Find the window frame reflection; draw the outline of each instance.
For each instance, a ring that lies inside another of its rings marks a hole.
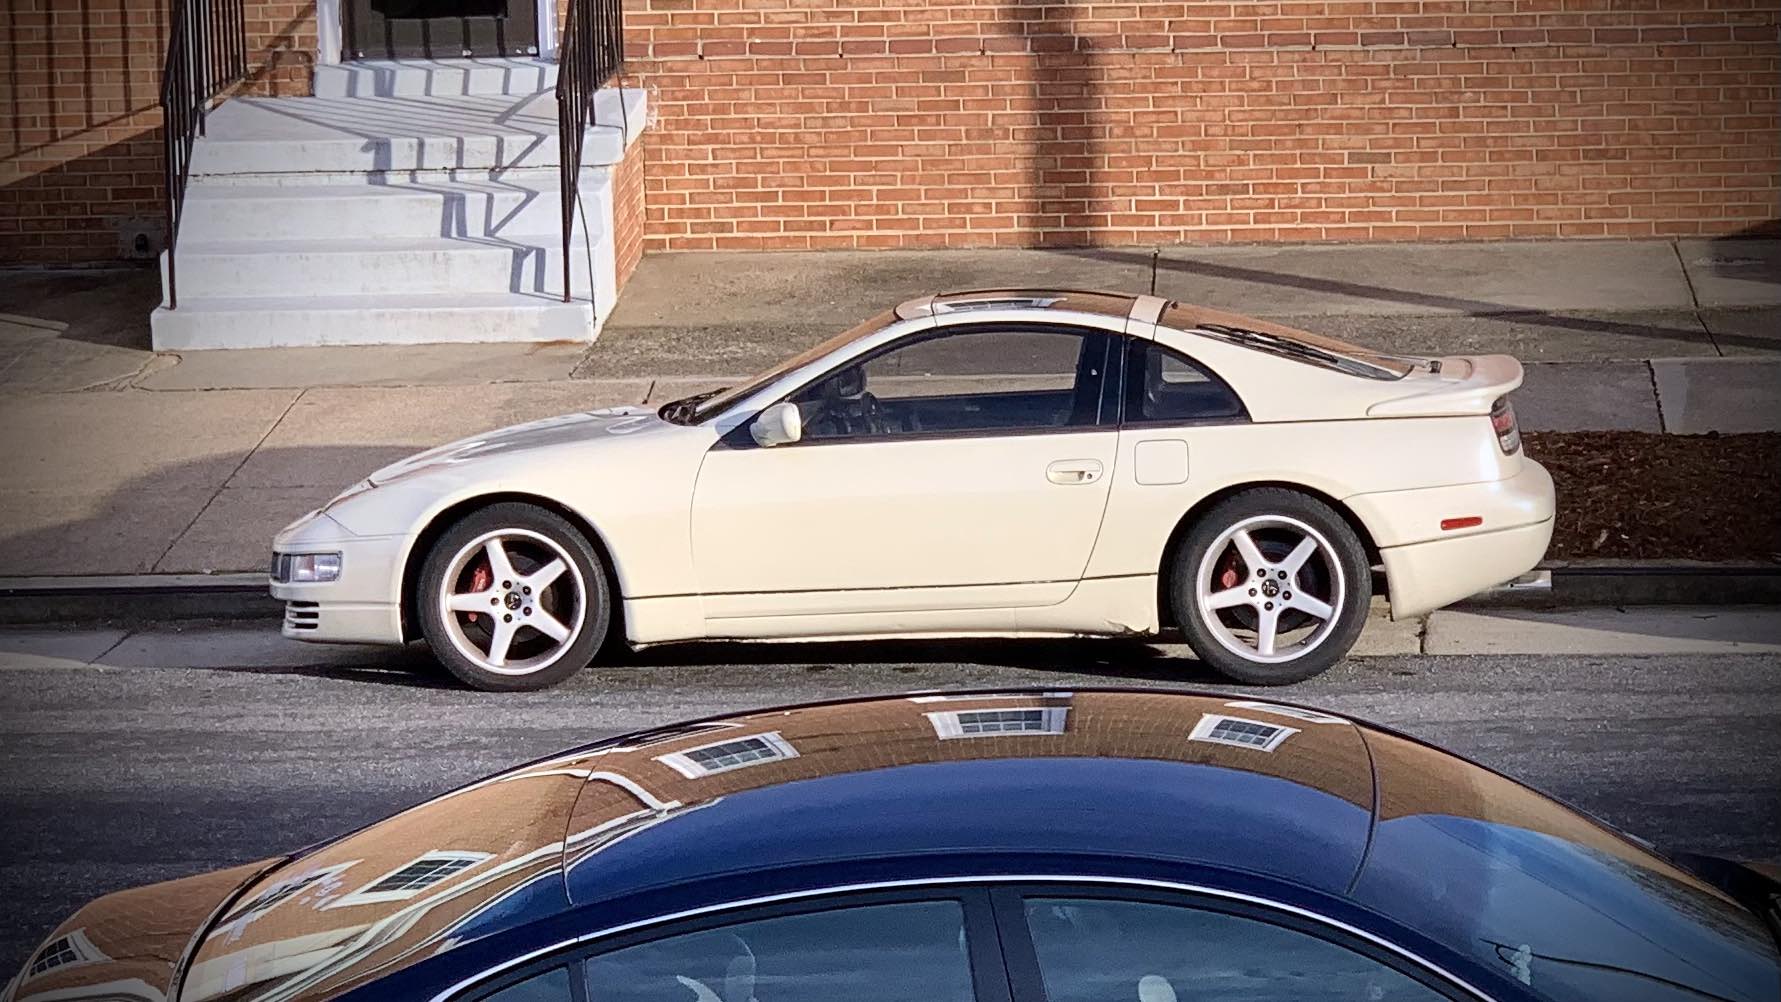
[[[964,959],[975,1002],[1012,1002],[1003,966],[1002,952],[987,888],[973,884],[931,883],[887,890],[841,891],[753,905],[722,906],[696,915],[649,920],[643,927],[603,934],[569,949],[552,951],[447,997],[454,1002],[500,1002],[499,993],[557,968],[568,967],[574,992],[561,1002],[606,1002],[589,980],[591,966],[599,958],[636,947],[773,920],[907,904],[949,904],[958,908],[964,935]],[[694,995],[689,991],[683,993],[686,1002],[692,1002]]]

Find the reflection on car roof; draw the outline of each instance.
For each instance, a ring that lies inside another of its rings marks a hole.
[[[1558,804],[1441,751],[1325,713],[1265,700],[1134,690],[919,694],[765,710],[686,723],[602,741],[472,784],[304,855],[250,887],[201,944],[182,999],[291,1000],[331,997],[480,939],[585,906],[605,915],[675,890],[785,879],[827,864],[919,859],[1141,860],[1246,871],[1339,895],[1377,868],[1384,888],[1407,873],[1488,871],[1464,841],[1413,840],[1415,860],[1384,837],[1367,850],[1374,831],[1414,835],[1417,823],[1512,828],[1551,844],[1549,865],[1592,881],[1606,865],[1697,909],[1714,910],[1706,886]],[[1410,907],[1387,894],[1374,907]]]
[[[979,310],[1059,310],[1121,318],[1129,316],[1137,297],[1131,294],[1097,291],[1042,289],[986,289],[948,292],[906,301],[897,308],[896,315],[902,319]]]

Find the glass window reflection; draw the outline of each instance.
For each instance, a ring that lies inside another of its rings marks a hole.
[[[1136,901],[1036,898],[1026,900],[1025,914],[1037,955],[1048,1002],[1290,1002],[1313,999],[1335,1002],[1434,1002],[1443,996],[1369,957],[1299,931],[1240,916],[1180,906]]]
[[[885,904],[762,919],[657,940],[590,958],[587,963],[587,981],[591,1002],[967,1002],[973,999],[961,905],[948,901]]]

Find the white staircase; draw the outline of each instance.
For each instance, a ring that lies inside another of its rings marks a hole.
[[[592,340],[616,299],[612,172],[644,128],[643,92],[604,90],[596,97],[596,122],[585,137],[572,261],[572,300],[564,303],[559,156],[553,65],[535,60],[359,63],[318,68],[315,98],[231,98],[214,110],[196,147],[175,251],[177,308],[160,307],[151,318],[156,350],[346,344]]]

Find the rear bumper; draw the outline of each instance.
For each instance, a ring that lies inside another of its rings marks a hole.
[[[1555,498],[1551,476],[1538,463],[1525,459],[1515,476],[1499,481],[1418,490],[1359,495],[1347,502],[1371,532],[1385,567],[1393,617],[1407,617],[1430,611],[1516,577],[1536,567],[1545,554],[1553,529]],[[1482,519],[1476,526],[1454,530],[1441,529],[1442,520],[1467,517]]]
[[[1382,549],[1393,619],[1423,614],[1515,578],[1537,566],[1547,550],[1553,527],[1552,518],[1534,524],[1457,538]]]

